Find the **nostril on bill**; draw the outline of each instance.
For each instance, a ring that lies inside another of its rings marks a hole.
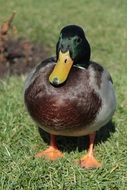
[[[64,62],[67,63],[67,59],[66,58]]]

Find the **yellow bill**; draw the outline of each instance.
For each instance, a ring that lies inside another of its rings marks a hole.
[[[57,81],[57,83],[58,85],[64,83],[67,78],[71,68],[73,64],[73,61],[70,56],[69,51],[68,51],[64,53],[63,54],[60,50],[59,55],[59,57],[57,62],[55,66],[53,71],[49,77],[50,84],[51,82],[53,85],[54,81],[58,80]]]

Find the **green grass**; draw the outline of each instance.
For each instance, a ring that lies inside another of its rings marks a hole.
[[[69,153],[65,151],[65,157],[55,162],[52,162],[41,159],[34,159],[33,156],[39,150],[46,148],[47,145],[41,139],[33,121],[29,117],[24,107],[23,98],[23,92],[24,76],[6,78],[0,82],[0,124],[1,132],[0,161],[1,183],[0,190],[13,190],[17,189],[22,190],[27,190],[44,189],[53,190],[57,189],[62,190],[127,190],[127,103],[127,23],[127,0],[116,1],[110,0],[82,0],[66,1],[49,0],[45,1],[33,0],[17,0],[11,1],[0,0],[0,21],[4,20],[10,15],[13,10],[17,10],[17,15],[14,22],[18,30],[20,36],[28,36],[31,40],[40,42],[51,47],[49,54],[53,55],[55,51],[55,44],[59,35],[59,31],[64,25],[74,23],[80,25],[86,30],[86,34],[92,46],[92,59],[99,62],[109,70],[113,78],[117,99],[117,109],[113,119],[117,130],[106,141],[95,146],[95,151],[97,158],[103,162],[103,167],[96,170],[85,170],[74,164],[74,160],[79,158],[86,152],[84,151],[79,152],[78,149]]]

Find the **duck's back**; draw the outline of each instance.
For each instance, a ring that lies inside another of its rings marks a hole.
[[[103,68],[94,63],[87,69],[84,68],[72,67],[71,71],[67,80],[64,84],[59,87],[52,86],[49,82],[49,76],[53,69],[55,65],[55,59],[50,59],[40,64],[40,65],[35,68],[33,72],[29,75],[26,83],[25,92],[25,102],[28,110],[33,119],[45,130],[50,133],[58,135],[75,136],[89,134],[89,128],[94,131],[93,127],[100,112],[103,107],[103,101],[99,93],[101,87]],[[97,87],[95,87],[93,82],[95,78]],[[98,93],[96,89],[98,87]]]

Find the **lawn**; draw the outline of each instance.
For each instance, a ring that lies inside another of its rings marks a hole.
[[[34,190],[38,189],[45,190],[101,190],[127,190],[127,104],[127,19],[127,0],[116,1],[110,0],[80,0],[66,1],[49,0],[45,1],[33,0],[15,0],[11,1],[7,0],[0,0],[0,21],[4,21],[10,15],[13,10],[16,10],[17,15],[14,21],[18,31],[18,35],[28,37],[30,40],[42,43],[46,46],[50,47],[49,55],[55,55],[55,45],[61,28],[65,25],[74,23],[82,26],[85,30],[92,48],[92,60],[99,62],[109,70],[113,78],[117,100],[117,108],[113,120],[115,127],[115,132],[110,133],[110,137],[103,142],[98,143],[95,147],[95,153],[97,158],[103,162],[103,167],[99,169],[89,170],[80,168],[74,161],[80,158],[86,151],[86,149],[80,151],[76,148],[70,151],[64,150],[65,158],[52,162],[42,159],[35,159],[34,154],[38,151],[47,147],[47,145],[41,138],[35,124],[28,115],[25,109],[23,101],[23,88],[25,76],[15,77],[17,76],[7,77],[0,81],[0,125],[1,131],[0,162],[0,167],[1,179],[0,190]],[[64,138],[63,143],[68,139]]]

